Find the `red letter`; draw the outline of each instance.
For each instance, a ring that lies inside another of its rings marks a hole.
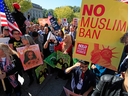
[[[80,28],[79,37],[82,37],[84,36],[85,29],[84,28]],[[81,35],[82,33],[82,36]]]
[[[110,20],[111,19],[108,19],[107,26],[106,25],[106,30],[110,30],[112,29],[108,28]]]
[[[94,17],[92,17],[91,26],[90,24],[91,28],[95,28],[97,27],[97,24],[99,20],[99,19],[98,17],[95,25],[96,26],[92,27],[92,25]]]
[[[82,16],[83,14],[84,16],[87,10],[87,13],[90,17],[92,15],[93,5],[90,6],[90,10],[89,11],[88,5],[84,5],[83,10]]]
[[[124,33],[125,31],[127,22],[125,21],[121,29],[121,21],[120,19],[116,30],[117,32],[119,27],[120,27],[120,31],[122,31],[124,28]]]
[[[104,26],[102,27],[101,28],[99,24],[98,27],[100,29],[104,29],[105,25],[102,21],[103,19],[105,23],[106,21],[105,17],[104,19],[103,17],[100,21],[100,23]]]
[[[115,28],[115,24],[116,26],[117,19],[116,19],[112,30],[116,29]]]
[[[102,5],[97,5],[94,9],[94,15],[97,16],[102,16],[103,15],[105,11],[105,7]],[[99,13],[97,13],[98,8],[101,8],[101,12]]]
[[[89,28],[85,36],[85,37],[88,36],[89,36],[90,39],[91,37],[91,33]]]
[[[95,34],[96,39],[99,39],[99,36],[101,31],[100,29],[98,35],[95,29],[93,32],[92,38],[93,40]]]
[[[85,23],[84,18],[83,16],[81,22],[81,26],[82,28],[82,24],[84,28],[86,25],[87,23],[87,28],[89,26],[90,18],[89,16],[87,19]]]

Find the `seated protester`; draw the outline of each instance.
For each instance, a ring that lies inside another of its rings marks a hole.
[[[65,70],[65,73],[73,73],[71,85],[72,89],[74,92],[75,93],[83,96],[87,96],[92,93],[94,86],[95,88],[96,82],[96,77],[94,73],[90,70],[88,68],[89,64],[90,63],[82,60],[79,60],[76,64],[70,67]]]
[[[3,29],[3,37],[10,37],[9,30],[7,26],[6,25]]]
[[[126,69],[125,74],[121,74],[124,76],[124,79],[121,78],[116,76],[110,75],[105,75],[101,76],[99,83],[96,85],[96,89],[95,90],[92,94],[91,96],[128,96],[128,86],[127,88],[128,84],[128,67],[127,70]]]
[[[15,49],[19,47],[23,44],[22,43],[20,35],[20,32],[18,30],[14,29],[11,31],[13,37],[15,38],[11,38],[9,41],[9,48],[10,46],[13,50],[17,50]]]
[[[61,30],[60,29],[58,33],[57,40],[58,42],[62,42],[62,41],[64,37],[64,32]]]
[[[41,43],[42,39],[43,40],[40,36],[38,32],[34,31],[32,34],[32,36],[36,44],[39,44],[40,51],[43,53],[42,41]]]
[[[0,74],[0,79],[3,79],[6,87],[6,91],[5,91],[7,95],[7,96],[11,96],[12,90],[13,92],[13,89],[16,94],[16,96],[21,96],[20,86],[18,82],[18,77],[16,76],[19,70],[20,71],[22,68],[23,70],[22,64],[18,56],[17,52],[16,52],[10,48],[7,44],[1,43],[0,44],[0,69],[2,70],[2,74]]]

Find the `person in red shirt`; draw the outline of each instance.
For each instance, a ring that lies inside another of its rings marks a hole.
[[[71,60],[72,62],[72,50],[73,48],[71,36],[68,34],[67,33],[64,37],[63,42],[61,42],[61,43],[57,45],[57,44],[54,46],[55,52],[60,51],[64,53],[62,54],[69,54],[67,55],[71,56]],[[55,79],[58,79],[58,77],[62,77],[63,79],[67,79],[68,76],[63,72],[65,71],[59,70],[58,74]],[[69,64],[72,65],[71,63]]]

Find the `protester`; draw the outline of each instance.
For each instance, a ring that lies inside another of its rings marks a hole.
[[[18,30],[14,29],[11,31],[11,32],[14,38],[11,38],[9,41],[9,45],[12,49],[16,51],[16,48],[20,47],[22,44],[21,37],[20,36],[20,32]]]
[[[39,45],[40,51],[40,53],[41,51],[43,55],[43,46],[42,45],[44,41],[44,39],[42,35],[39,35],[39,33],[35,31],[32,33],[32,36],[34,40],[35,43]]]
[[[25,34],[26,31],[26,27],[27,23],[26,25],[27,21],[24,15],[23,14],[20,10],[20,5],[17,3],[13,3],[14,11],[11,13],[13,17],[18,25],[19,28],[23,35],[24,34]]]
[[[45,34],[44,27],[45,26],[40,25],[40,30],[38,32],[40,35]]]
[[[64,37],[63,43],[62,41],[60,44],[57,44],[57,41],[54,47],[55,51],[55,52],[60,51],[64,53],[62,54],[68,54],[71,58],[71,62],[72,60],[72,51],[73,47],[71,37],[70,35],[66,34]],[[64,74],[65,73],[61,70],[57,70],[59,71],[57,76],[54,78],[57,79],[60,77],[64,78],[62,79],[67,79],[68,76]],[[70,65],[72,65],[71,63]]]
[[[18,71],[19,71],[23,68],[22,65],[22,64],[19,58],[17,53],[13,50],[6,44],[2,43],[0,43],[0,69],[2,70],[2,74],[0,74],[0,79],[4,79],[6,89],[5,93],[6,91],[7,96],[11,96],[12,90],[13,92],[13,89],[16,94],[16,96],[21,96],[20,85],[19,86],[17,79],[18,81],[16,74],[17,76]]]
[[[110,75],[103,75],[100,79],[99,83],[97,85],[95,90],[92,94],[91,96],[128,96],[128,86],[127,88],[128,84],[128,67],[127,70],[125,72],[124,79],[121,78],[116,76]]]
[[[95,88],[96,82],[96,77],[94,73],[92,73],[92,71],[88,69],[89,64],[90,63],[82,60],[79,60],[76,64],[70,67],[65,70],[65,73],[73,73],[71,85],[72,89],[74,92],[74,93],[79,94],[83,96],[87,96],[92,93],[94,86]]]
[[[9,30],[7,26],[6,25],[3,29],[3,37],[9,37],[10,38]]]
[[[57,40],[58,42],[62,42],[62,41],[64,37],[64,32],[61,30],[60,29],[58,33]]]
[[[73,45],[75,44],[76,35],[76,31],[73,30],[75,30],[74,27],[75,26],[70,26],[70,30],[69,35],[73,36],[72,37]]]
[[[30,45],[32,45],[36,44],[30,35],[26,34],[22,36],[22,40],[23,44],[27,49]],[[29,86],[33,83],[34,79],[32,73],[32,69],[30,69],[26,71],[29,77],[29,81],[30,81],[28,85]],[[38,55],[40,55],[43,53],[41,52],[42,53]]]

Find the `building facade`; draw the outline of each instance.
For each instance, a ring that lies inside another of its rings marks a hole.
[[[30,9],[24,13],[24,14],[27,19],[28,14],[30,14],[30,19],[29,20],[31,21],[33,19],[43,18],[43,11],[42,13],[43,10],[41,6],[37,4],[32,3],[33,8]]]

